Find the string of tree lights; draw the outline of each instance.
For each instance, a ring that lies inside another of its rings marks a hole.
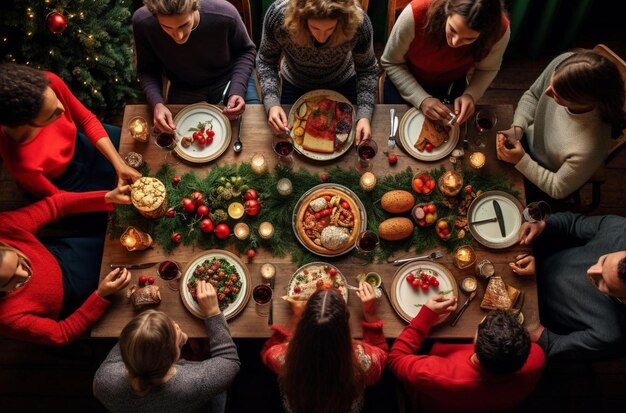
[[[135,98],[139,91],[132,62],[132,31],[130,18],[133,10],[133,2],[129,0],[3,0],[0,4],[0,61],[26,64],[39,69],[56,73],[67,83],[72,91],[85,106],[101,117],[106,118],[118,113],[126,102]]]

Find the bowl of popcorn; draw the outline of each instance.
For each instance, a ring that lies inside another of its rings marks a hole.
[[[142,177],[133,183],[131,187],[131,199],[132,203],[142,216],[149,218],[158,218],[162,216],[166,213],[167,207],[166,192],[164,184],[158,179],[150,177]]]

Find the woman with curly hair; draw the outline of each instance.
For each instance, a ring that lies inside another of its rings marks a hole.
[[[454,111],[458,116],[458,122],[464,122],[474,113],[476,101],[480,99],[499,71],[504,53],[510,37],[509,21],[506,16],[502,0],[413,0],[402,12],[396,21],[381,58],[381,63],[387,74],[384,92],[384,103],[408,103],[419,109],[429,118],[435,120],[446,119],[450,111],[443,102],[454,105]],[[468,84],[466,79],[470,69],[475,70]]]
[[[357,105],[356,118],[356,141],[371,138],[371,120],[376,96],[378,67],[372,44],[373,29],[367,14],[361,9],[357,0],[277,0],[269,8],[264,19],[263,34],[257,57],[257,68],[265,107],[268,114],[268,123],[275,134],[288,132],[290,128],[286,114],[280,105],[294,103],[302,94],[315,89],[332,89],[342,94]]]
[[[80,192],[115,188],[115,174],[119,179],[119,183],[136,180],[141,174],[126,164],[117,151],[121,129],[102,124],[71,92],[66,84],[55,74],[34,69],[27,66],[8,63],[0,65],[0,155],[7,170],[19,186],[38,199],[64,190]]]
[[[264,346],[261,355],[264,364],[278,375],[279,384],[284,397],[283,401],[287,410],[296,413],[356,412],[361,411],[365,386],[375,384],[379,379],[386,364],[388,348],[382,329],[383,323],[376,315],[376,298],[371,284],[361,282],[357,294],[363,304],[363,342],[352,340],[349,322],[349,313],[343,296],[335,290],[317,290],[307,301],[290,299],[293,315],[289,329],[279,325],[272,326],[274,333]]]

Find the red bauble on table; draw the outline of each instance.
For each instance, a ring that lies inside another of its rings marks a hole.
[[[251,188],[244,193],[243,198],[245,201],[252,200],[257,200],[258,198],[258,194],[256,190]]]
[[[59,34],[65,31],[67,27],[67,21],[66,17],[61,14],[57,12],[52,12],[47,15],[46,21],[47,27],[50,32],[54,34]]]
[[[215,236],[219,239],[223,239],[227,238],[230,234],[230,229],[228,225],[224,223],[219,223],[215,228],[214,233],[215,231]]]
[[[197,208],[196,212],[198,216],[206,216],[210,212],[209,208],[205,205],[201,205]]]
[[[212,230],[213,232],[214,226],[213,221],[209,218],[204,218],[200,223],[200,227],[201,231],[205,233],[210,233]]]
[[[191,198],[195,200],[196,205],[198,206],[202,204],[204,199],[204,195],[200,192],[196,191],[192,193],[191,194]]]
[[[181,202],[182,202],[184,212],[187,213],[192,213],[195,209],[196,206],[195,201],[189,198],[183,198]]]
[[[250,258],[253,258],[256,254],[256,253],[255,249],[251,248],[247,251],[246,255]]]
[[[180,242],[182,239],[181,233],[175,232],[171,234],[171,240],[176,243]]]
[[[256,200],[254,200],[256,199],[246,200],[244,208],[247,215],[252,216],[256,216],[260,211],[261,207],[260,203]]]

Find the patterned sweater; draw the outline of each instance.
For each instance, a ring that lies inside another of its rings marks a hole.
[[[263,34],[257,57],[257,69],[262,91],[264,104],[267,111],[274,106],[280,105],[279,70],[282,77],[300,89],[331,89],[342,85],[356,74],[357,78],[357,120],[364,118],[371,119],[377,92],[377,80],[378,66],[372,45],[373,30],[369,18],[363,11],[363,22],[357,31],[353,39],[336,46],[323,46],[318,48],[311,44],[304,46],[297,45],[284,27],[284,16],[289,0],[276,0],[269,8],[264,19]]]

